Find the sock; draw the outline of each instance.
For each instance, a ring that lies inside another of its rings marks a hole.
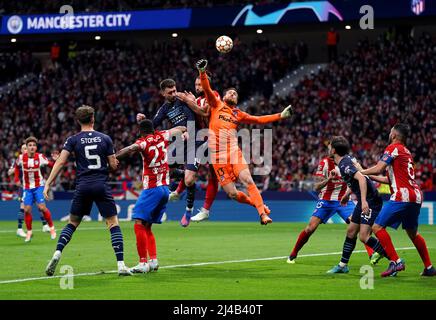
[[[342,264],[348,264],[349,260],[354,249],[356,245],[356,238],[353,239],[346,237],[344,243],[342,255],[341,260]]]
[[[43,212],[40,213],[44,216],[44,217],[47,222],[47,223],[51,229],[52,226],[53,228],[53,223],[51,215],[51,213],[48,208]]]
[[[76,228],[73,224],[67,224],[63,229],[58,239],[56,250],[57,250],[61,252],[71,239],[74,232],[75,232]]]
[[[254,183],[248,185],[247,190],[250,198],[257,210],[259,214],[260,215],[264,214],[264,205],[263,200],[257,187]]]
[[[114,250],[116,257],[117,261],[124,261],[123,252],[123,238],[120,227],[119,226],[115,226],[110,229],[112,246]]]
[[[157,255],[156,242],[154,235],[151,229],[151,225],[149,225],[145,227],[145,229],[147,237],[147,247],[148,255],[150,259],[157,259]]]
[[[426,244],[425,239],[419,234],[418,234],[413,241],[414,244],[426,268],[428,268],[432,266],[432,265]]]
[[[374,251],[372,248],[365,243],[364,245],[366,250],[369,257],[370,259],[372,255],[373,255]]]
[[[32,229],[32,214],[30,213],[25,213],[25,214],[24,218],[27,230],[27,231],[31,231]]]
[[[20,208],[18,215],[18,229],[22,229],[24,218],[24,209],[22,209]]]
[[[147,242],[146,229],[144,225],[140,224],[134,224],[134,229],[136,237],[136,243],[139,260],[140,263],[146,263],[147,261]]]
[[[299,235],[296,243],[290,255],[293,256],[297,256],[298,253],[304,245],[308,240],[310,238],[310,234],[303,230]]]
[[[215,199],[216,195],[218,191],[218,181],[215,173],[213,169],[212,169],[209,176],[208,180],[208,184],[206,190],[205,200],[204,201],[203,208],[210,210],[211,207]]]
[[[247,196],[244,192],[240,191],[238,191],[236,199],[239,203],[250,204],[248,205],[254,206],[254,204],[251,200],[249,196]]]
[[[47,224],[47,222],[44,216],[44,214],[41,210],[40,212],[40,219],[43,226]]]
[[[187,188],[187,200],[186,198],[187,206],[187,210],[192,211],[194,205],[195,197],[195,182],[193,185],[185,187]]]
[[[370,247],[374,251],[385,257],[387,257],[387,255],[380,242],[375,238],[371,236],[367,241],[365,244],[365,247]]]
[[[399,257],[393,245],[391,238],[385,229],[384,228],[379,230],[379,231],[375,233],[376,237],[378,238],[385,251],[387,256],[388,256],[391,261],[398,261]]]
[[[179,183],[177,188],[176,191],[179,194],[181,194],[185,189],[186,188],[186,184],[184,183],[184,179],[182,179]]]

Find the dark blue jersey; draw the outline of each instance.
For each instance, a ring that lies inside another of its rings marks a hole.
[[[108,156],[113,155],[115,152],[111,138],[104,134],[97,131],[83,131],[68,138],[64,144],[63,149],[75,154],[76,165],[77,169],[77,184],[99,181],[107,181],[109,172],[108,163]]]
[[[338,165],[342,178],[347,184],[348,186],[356,196],[360,204],[361,201],[361,195],[360,190],[359,181],[354,178],[355,175],[358,171],[353,162],[353,157],[346,155],[341,160]],[[365,176],[367,187],[367,194],[366,198],[367,202],[377,202],[381,199],[375,186],[373,182],[366,176]]]
[[[173,103],[165,102],[159,109],[153,119],[153,125],[155,129],[162,125],[163,120],[167,119],[170,123],[171,127],[179,126],[183,126],[187,127],[187,121],[195,121],[195,115],[193,111],[183,102],[177,99]]]

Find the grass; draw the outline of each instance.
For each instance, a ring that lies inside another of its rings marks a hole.
[[[161,269],[155,273],[130,277],[120,277],[112,273],[74,277],[74,290],[64,290],[60,288],[61,278],[45,278],[44,270],[55,248],[55,241],[50,240],[48,234],[39,232],[40,226],[35,224],[34,239],[27,245],[22,239],[15,236],[15,222],[0,222],[0,257],[2,264],[0,275],[0,299],[42,299],[46,300],[65,299],[90,299],[211,300],[245,300],[250,299],[283,300],[316,299],[338,300],[343,299],[362,300],[371,299],[436,299],[436,278],[420,277],[423,266],[416,250],[397,250],[406,261],[407,269],[396,277],[382,278],[378,275],[387,267],[387,260],[382,260],[374,269],[374,290],[364,290],[360,288],[361,279],[360,266],[369,264],[367,252],[355,252],[351,258],[349,274],[326,275],[326,271],[339,261],[343,242],[346,226],[341,224],[322,225],[301,251],[296,264],[290,265],[285,262],[288,254],[304,224],[300,223],[275,223],[265,227],[255,223],[229,222],[207,222],[191,225],[184,230],[175,221],[154,226]],[[83,224],[74,235],[72,240],[65,250],[55,275],[60,275],[61,265],[70,265],[76,274],[116,270],[116,262],[110,243],[110,235],[101,222],[89,222]],[[132,223],[123,222],[121,226],[124,234],[126,264],[132,266],[137,263],[136,246]],[[420,230],[427,242],[431,257],[436,260],[436,226],[420,226]],[[390,230],[396,248],[414,247],[404,232]],[[4,283],[4,281],[39,277],[35,280],[13,283]],[[178,265],[231,261],[227,263],[172,267]],[[274,258],[269,260],[237,262],[236,260]],[[365,250],[359,242],[355,250]],[[62,225],[57,221],[58,232]]]

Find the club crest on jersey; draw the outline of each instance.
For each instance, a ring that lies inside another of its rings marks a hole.
[[[233,116],[237,117],[238,113],[238,110],[235,109],[233,110],[232,111]]]
[[[39,162],[37,159],[34,163],[37,167],[39,163]]]

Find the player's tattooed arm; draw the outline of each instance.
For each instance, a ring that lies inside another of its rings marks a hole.
[[[206,117],[210,115],[210,111],[208,105],[208,103],[206,108],[201,108],[197,105],[196,100],[194,95],[190,92],[184,91],[186,92],[177,92],[176,94],[177,98],[187,104],[187,105],[192,111],[198,115],[202,116],[206,116]]]
[[[129,156],[139,151],[140,150],[140,146],[137,144],[135,143],[131,145],[122,149],[116,153],[115,157],[119,160],[127,156]]]
[[[389,184],[389,181],[387,177],[385,176],[369,175],[369,178],[374,181],[378,182],[382,184]]]
[[[376,175],[384,173],[388,165],[386,162],[380,160],[376,165],[372,167],[361,171],[362,174],[365,175]]]
[[[319,176],[315,176],[315,182],[313,186],[314,190],[318,192],[327,185],[329,181],[331,181],[330,177],[326,178],[324,178]]]

